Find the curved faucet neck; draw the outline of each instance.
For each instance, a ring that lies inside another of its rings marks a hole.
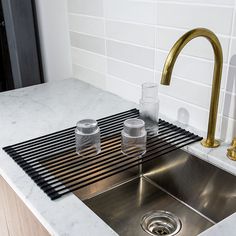
[[[215,61],[214,66],[214,70],[212,86],[211,101],[209,119],[208,123],[208,127],[207,138],[201,142],[203,146],[208,147],[215,147],[219,146],[219,142],[215,138],[215,132],[217,116],[218,107],[220,90],[221,79],[223,62],[223,57],[222,48],[220,43],[216,35],[211,31],[207,29],[203,28],[198,28],[191,30],[183,35],[174,45],[171,49],[166,59],[162,74],[161,83],[163,85],[170,85],[172,73],[177,57],[188,42],[195,38],[199,37],[203,37],[207,39],[211,44],[213,48],[214,52],[214,57]]]

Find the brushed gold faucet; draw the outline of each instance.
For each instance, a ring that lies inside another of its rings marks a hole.
[[[236,161],[236,137],[234,137],[230,148],[227,150],[227,155],[229,159]]]
[[[174,45],[170,51],[166,59],[162,74],[161,85],[170,85],[171,76],[174,65],[179,54],[185,45],[190,41],[195,38],[200,37],[205,37],[211,44],[213,48],[214,52],[214,57],[215,61],[214,66],[214,70],[212,88],[210,108],[209,118],[208,123],[208,127],[207,138],[202,140],[201,143],[204,147],[212,148],[220,145],[219,141],[215,139],[215,134],[217,115],[219,99],[222,70],[223,60],[223,55],[221,45],[216,35],[211,31],[207,29],[203,28],[198,28],[191,30],[184,34]]]

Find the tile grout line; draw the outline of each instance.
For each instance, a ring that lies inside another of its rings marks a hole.
[[[222,8],[231,8],[235,5],[231,4],[214,4],[198,2],[193,2],[193,3],[186,1],[182,1],[182,2],[174,0],[170,0],[166,1],[162,0],[132,0],[134,2],[139,2],[152,3],[169,4],[181,5],[198,6],[202,6],[217,8],[217,7]]]
[[[182,2],[171,0],[173,1],[169,0],[168,2],[161,0],[155,0],[157,1],[151,0],[146,0],[147,2],[149,1],[156,2],[162,4],[171,4],[189,6],[197,6],[204,7],[221,8],[232,8],[234,7],[233,3],[232,5],[216,4],[202,3],[196,3],[198,2],[193,3],[184,1]],[[134,1],[136,0],[132,0]]]
[[[154,79],[153,77],[154,83],[155,83],[159,82],[155,80],[157,80],[156,76],[157,64],[158,60],[157,55],[157,43],[158,45],[157,38],[157,29],[155,26],[154,37],[154,64],[153,73]],[[158,5],[156,3],[156,12],[157,14],[157,9]],[[156,14],[156,22],[158,18],[158,17]],[[159,83],[158,90],[160,89],[159,88],[160,84]],[[157,92],[159,93],[159,91]]]
[[[78,34],[83,34],[83,35],[95,38],[107,40],[116,42],[122,44],[126,44],[130,46],[133,46],[146,49],[148,50],[152,50],[156,49],[154,47],[144,46],[139,44],[126,41],[117,39],[110,37],[105,36],[107,35],[99,36],[98,35],[84,32],[72,30],[70,30],[70,32]]]
[[[162,93],[161,91],[160,93],[161,95],[166,96],[175,100],[183,102],[191,106],[199,108],[203,110],[207,111],[209,110],[205,108],[200,106],[200,105],[195,104],[186,102],[186,101],[180,98],[170,96],[170,95]],[[107,75],[110,77],[112,77],[120,81],[122,81],[129,84],[129,85],[140,88],[140,85],[136,84],[114,75],[108,73]],[[85,66],[77,63],[73,63],[73,65],[79,66],[83,68],[99,74],[104,75],[104,74],[95,70]],[[221,114],[219,113],[218,113],[219,115]]]
[[[105,9],[105,7],[104,0],[102,0],[103,17],[102,19],[103,21],[104,38],[105,42],[105,56],[106,60],[105,65],[105,90],[109,90],[107,89],[108,87],[107,77],[108,73],[108,67],[107,52],[107,41],[106,37],[107,33],[106,26]]]
[[[178,56],[181,57],[190,58],[195,60],[204,61],[210,63],[212,63],[213,65],[214,61],[214,57],[213,59],[210,59],[198,56],[194,56],[187,53],[181,52],[182,53]],[[168,51],[167,50],[158,48],[159,49],[155,50],[163,53],[168,53]],[[223,62],[223,65],[226,66],[227,66],[227,62]]]
[[[163,96],[167,97],[174,100],[178,102],[181,102],[187,104],[192,107],[194,107],[201,110],[205,112],[209,112],[209,110],[205,108],[195,104],[189,103],[182,99],[170,96],[166,94],[160,92],[160,95]],[[142,87],[139,85],[135,84],[123,79],[123,78],[118,77],[113,75],[109,75],[110,77],[123,83],[123,82],[129,84],[129,85],[139,89]]]
[[[178,102],[181,102],[187,104],[192,107],[199,109],[205,112],[209,112],[209,110],[205,108],[195,104],[189,103],[182,99],[170,96],[166,94],[162,93],[159,94],[162,96],[164,96],[174,100]],[[129,81],[125,80],[122,78],[112,75],[109,74],[109,78],[110,77],[123,83],[126,83],[133,87],[140,89],[141,89],[141,86],[133,83]],[[219,113],[218,114],[219,116]]]
[[[155,44],[154,47],[145,46],[135,43],[130,42],[123,40],[119,40],[111,37],[103,36],[99,36],[95,34],[88,33],[80,31],[70,30],[70,32],[78,34],[80,34],[91,37],[96,38],[103,40],[111,41],[122,44],[126,44],[126,45],[140,48],[148,50],[160,51],[161,52],[168,53],[168,50],[159,48],[155,48]],[[179,56],[188,57],[193,59],[200,60],[210,62],[214,62],[214,59],[207,58],[205,57],[195,56],[188,53],[181,53],[181,55]],[[223,62],[224,65],[227,65],[227,62]],[[73,47],[75,47],[74,45]]]
[[[140,26],[144,26],[153,28],[170,29],[168,30],[184,31],[189,30],[189,28],[183,27],[172,26],[157,24],[159,23],[153,24],[143,23],[135,21],[129,20],[125,20],[113,18],[105,17],[106,19],[108,21],[119,23],[127,24],[131,24]],[[88,18],[93,18],[98,20],[102,20],[104,17],[100,16],[101,17],[96,16],[79,13],[69,13],[69,15],[74,15],[83,17]],[[230,38],[230,35],[225,34],[217,33],[218,36],[224,38]],[[231,8],[233,8],[232,6]]]
[[[138,68],[146,71],[153,72],[153,70],[149,68],[129,62],[119,59],[109,56],[107,56],[90,51],[89,51],[85,49],[74,47],[72,45],[72,49],[79,50],[83,51],[89,54],[91,53],[92,54],[103,57],[104,59],[108,59],[124,64],[130,65],[130,66]],[[174,75],[173,77],[174,77],[180,80],[187,82],[187,83],[196,84],[200,86],[207,87],[207,88],[211,88],[211,85],[206,84],[199,82],[191,80],[188,79],[190,78],[186,78],[181,76]],[[162,72],[158,69],[157,68],[154,72],[155,73],[160,73]],[[91,68],[94,72],[101,73],[101,72],[95,70]],[[83,66],[83,65],[76,63],[72,63],[78,65]],[[88,67],[84,66],[85,67],[89,69]],[[107,74],[109,74],[108,72],[107,70]],[[222,90],[223,92],[223,89]]]
[[[212,85],[210,85],[199,82],[191,80],[188,78],[180,77],[182,76],[173,75],[172,77],[176,78],[177,79],[188,83],[193,84],[204,87],[211,89],[212,87]],[[156,72],[161,74],[162,72],[163,71],[157,70],[156,71]],[[220,90],[223,91],[223,89]]]
[[[133,67],[135,67],[146,71],[153,72],[153,70],[149,68],[136,64],[129,62],[119,59],[115,58],[116,57],[107,56],[100,54],[90,51],[87,50],[82,48],[72,47],[72,49],[79,50],[80,50],[89,54],[91,54],[102,57],[105,59],[108,59],[118,62],[129,65]]]
[[[109,59],[119,62],[127,64],[138,68],[152,72],[152,69],[150,69],[146,67],[139,65],[135,64],[125,61],[112,57],[107,56],[108,60]],[[96,52],[90,51],[86,49],[73,46],[70,47],[74,50],[82,51],[86,53],[101,57],[106,58],[106,56],[104,54],[100,54]],[[182,57],[191,58],[196,60],[205,61],[213,64],[214,62],[214,60],[211,60],[213,61],[204,58],[196,57],[185,54],[183,54],[179,56]],[[164,53],[168,53],[168,51],[164,50],[157,49],[159,50],[156,50]],[[156,68],[155,67],[155,72],[159,72],[160,70]],[[228,66],[227,63],[223,63],[223,64],[225,67]],[[235,68],[236,68],[236,66],[231,66]],[[203,83],[202,83],[203,85],[205,84]]]
[[[174,97],[167,94],[161,93],[160,91],[160,95],[163,96],[167,97],[174,100],[178,102],[181,102],[187,104],[192,107],[195,108],[199,109],[208,113],[209,111],[209,109],[202,107],[199,105],[194,104],[190,103],[189,103],[186,101],[185,100]]]

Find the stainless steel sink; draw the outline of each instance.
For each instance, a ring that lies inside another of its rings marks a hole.
[[[200,159],[181,150],[163,156],[146,164],[139,168],[135,168],[130,171],[99,182],[75,193],[79,198],[120,235],[138,236],[159,235],[193,236],[198,234],[236,211],[236,177]],[[179,229],[175,230],[176,226],[174,222],[179,220]],[[171,233],[173,229],[174,234]]]

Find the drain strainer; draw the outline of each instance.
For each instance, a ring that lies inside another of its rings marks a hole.
[[[144,231],[145,231],[149,234],[155,236],[160,236],[164,235],[167,236],[171,236],[175,235],[180,231],[181,227],[181,222],[177,216],[170,212],[159,210],[157,211],[151,211],[144,215],[141,221],[141,225]]]

